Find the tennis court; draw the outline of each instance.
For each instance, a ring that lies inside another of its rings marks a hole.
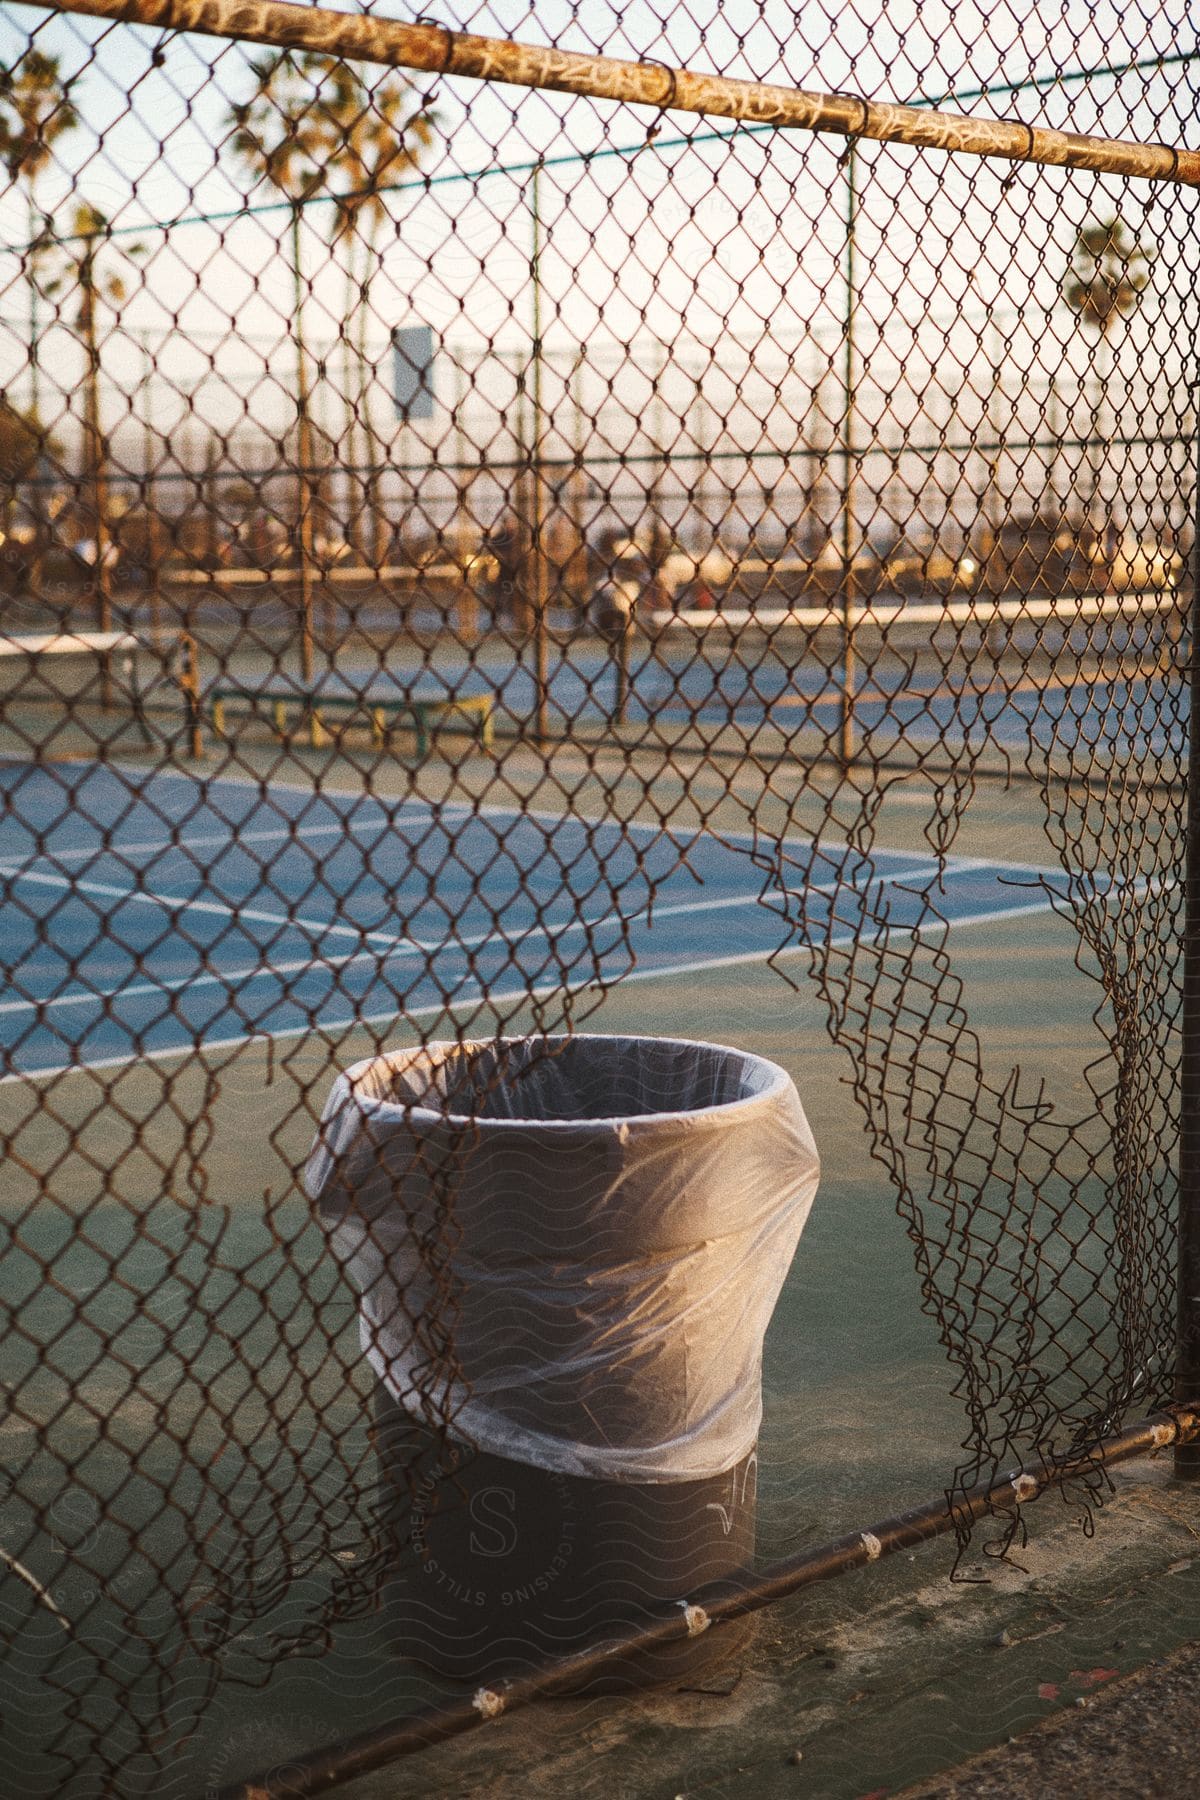
[[[539,715],[552,737],[602,742],[615,725],[627,738],[672,733],[737,752],[752,743],[765,751],[818,758],[838,740],[845,693],[842,624],[825,609],[729,609],[650,614],[638,621],[624,645],[604,644],[566,620],[546,645],[544,673],[520,642],[484,640],[468,657],[428,619],[424,642],[381,640],[349,609],[336,618],[337,655],[314,683],[287,671],[292,652],[285,636],[275,661],[244,654],[246,673],[234,687],[219,644],[203,660],[207,696],[227,694],[229,742],[262,733],[273,702],[287,713],[276,726],[303,733],[306,710],[329,704],[321,723],[365,733],[383,713],[404,725],[403,697],[422,694],[431,706],[487,700],[501,734],[523,736]],[[868,759],[903,761],[915,751],[1066,762],[1075,755],[1121,759],[1133,743],[1157,757],[1183,752],[1188,705],[1179,648],[1184,606],[1172,590],[1141,594],[976,600],[937,606],[886,599],[859,610],[850,708],[855,739]],[[473,725],[465,719],[455,727],[454,756]]]
[[[1183,695],[1179,671],[1159,654],[1126,653],[1110,666],[1078,667],[1074,653],[1057,672],[1031,674],[1018,658],[963,679],[950,655],[942,668],[927,651],[921,657],[876,659],[852,703],[855,726],[878,756],[906,745],[996,747],[1012,752],[1067,752],[1081,743],[1102,740],[1114,754],[1144,729],[1155,750],[1178,749],[1182,737],[1169,735]],[[836,651],[820,643],[800,653],[788,634],[753,645],[734,631],[723,643],[680,643],[686,628],[655,644],[634,647],[625,716],[630,726],[652,722],[756,732],[766,723],[786,741],[806,748],[836,735],[842,704],[836,678]],[[617,677],[596,657],[589,693],[584,691],[587,666],[574,651],[551,686],[551,700],[564,718],[585,719],[613,695]],[[498,683],[502,701],[516,717],[530,699],[531,680],[510,674]]]
[[[480,1004],[511,1005],[538,994],[551,955],[559,974],[548,989],[688,975],[805,951],[781,926],[781,889],[754,867],[753,838],[501,808],[386,800],[378,795],[158,771],[136,783],[112,769],[71,764],[40,770],[0,766],[0,786],[7,794],[0,849],[15,995],[0,1004],[6,1075],[54,1074],[77,1063],[105,1067],[124,1061],[361,1024],[394,1027]],[[940,918],[951,926],[1030,914],[1103,890],[1103,882],[1032,865],[877,848],[870,856],[791,838],[779,844],[782,879],[804,892],[820,938],[851,943],[883,909],[897,934]],[[619,911],[606,901],[616,887],[623,897]]]

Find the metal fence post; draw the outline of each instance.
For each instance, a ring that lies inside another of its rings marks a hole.
[[[533,568],[533,592],[535,672],[535,742],[544,746],[548,737],[548,647],[549,569],[546,539],[547,511],[543,469],[545,417],[543,375],[542,256],[541,176],[543,165],[539,160],[534,167],[531,180],[532,392],[531,466],[532,482],[530,521]]]
[[[310,683],[314,677],[314,634],[313,577],[315,514],[316,506],[313,488],[313,458],[307,352],[304,335],[304,284],[301,257],[301,209],[298,201],[293,201],[291,208],[291,249],[293,264],[296,365],[296,408],[298,483],[298,534],[301,628],[301,668],[303,682]]]
[[[1181,1047],[1179,1186],[1178,1217],[1178,1336],[1175,1396],[1178,1402],[1193,1402],[1200,1393],[1200,734],[1200,657],[1196,654],[1200,635],[1200,416],[1196,429],[1197,456],[1196,532],[1193,547],[1193,591],[1190,620],[1188,754],[1186,815],[1184,936]],[[1200,1480],[1200,1444],[1194,1441],[1175,1447],[1174,1472],[1181,1479]]]
[[[857,676],[855,635],[857,619],[857,599],[854,567],[855,453],[856,360],[855,356],[857,181],[857,141],[851,137],[845,153],[846,183],[846,292],[844,330],[843,460],[842,522],[842,660],[839,717],[839,762],[844,771],[849,768],[855,756],[854,696]]]
[[[469,446],[465,423],[470,385],[464,360],[456,363],[457,375],[453,415],[456,511],[454,529],[455,549],[459,575],[456,617],[460,642],[473,643],[479,637],[479,597],[470,574],[474,556],[471,543],[472,525],[470,506],[471,479],[467,469]]]

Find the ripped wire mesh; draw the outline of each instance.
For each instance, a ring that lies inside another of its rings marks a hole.
[[[302,1173],[332,1081],[350,1062],[405,1045],[570,1034],[636,985],[764,964],[820,1005],[874,1155],[890,1183],[964,1422],[949,1499],[1008,1466],[1068,1463],[1173,1394],[1182,879],[1197,428],[1189,360],[1200,288],[1193,187],[696,118],[16,8],[2,20],[0,310],[0,867],[5,893],[3,1294],[9,1454],[0,1559],[26,1677],[59,1696],[23,1792],[157,1792],[221,1679],[255,1682],[373,1607],[391,1545],[353,1286],[303,1188]],[[607,10],[474,8],[448,25],[640,59],[1172,145],[1194,121],[1194,60],[1170,20],[1110,11],[1076,34],[1045,7],[898,29],[882,7],[732,17],[682,4],[642,35]],[[956,927],[1050,913],[1067,928],[1044,979],[1087,983],[1084,1061],[1070,1079],[975,1028]],[[428,1402],[456,1358],[454,1159],[416,1229],[425,1284],[410,1322],[432,1436],[453,1437],[452,1410]],[[1018,796],[1029,844],[1017,858],[960,849],[982,791]]]

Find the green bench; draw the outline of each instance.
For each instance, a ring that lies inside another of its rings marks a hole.
[[[475,732],[482,747],[490,749],[494,740],[494,700],[490,694],[422,696],[398,692],[384,695],[319,692],[306,693],[294,685],[283,686],[220,683],[209,690],[208,699],[214,735],[226,738],[226,706],[230,701],[252,707],[265,704],[270,707],[274,729],[282,739],[288,736],[288,712],[298,713],[307,728],[312,746],[317,749],[330,740],[322,720],[322,714],[362,715],[369,720],[374,746],[384,748],[391,727],[398,720],[407,720],[415,730],[418,756],[429,753],[436,730],[446,728]]]

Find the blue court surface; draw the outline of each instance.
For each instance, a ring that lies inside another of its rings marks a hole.
[[[6,910],[0,1032],[6,1080],[81,1065],[106,1066],[267,1035],[291,1038],[363,1022],[396,1028],[490,997],[512,1009],[525,996],[612,981],[684,975],[804,951],[806,943],[782,917],[781,885],[804,894],[807,941],[932,928],[1042,911],[1104,891],[1096,879],[1014,865],[883,849],[867,859],[843,846],[789,839],[774,869],[745,837],[669,831],[657,825],[408,800],[87,764],[47,766],[0,764],[0,873]]]
[[[1184,749],[1187,701],[1181,676],[1156,670],[1144,673],[1088,674],[1071,679],[995,673],[978,678],[916,678],[900,667],[869,671],[860,681],[853,701],[856,728],[878,753],[893,743],[981,747],[989,742],[1012,749],[1031,746],[1044,753],[1106,746],[1116,753],[1132,741],[1156,755]],[[840,720],[841,700],[823,667],[800,671],[745,668],[732,654],[726,667],[685,670],[672,678],[654,670],[633,685],[634,700],[647,717],[739,724],[752,730],[765,716],[788,736],[808,725],[832,736]]]
[[[876,755],[898,746],[998,747],[1008,751],[1032,748],[1042,753],[1126,754],[1133,743],[1143,755],[1184,755],[1189,699],[1182,664],[1164,666],[1161,646],[1150,644],[1110,667],[1087,667],[1066,653],[1059,668],[1029,670],[1016,657],[1002,666],[979,655],[969,669],[912,668],[899,659],[860,666],[854,699],[855,727]],[[675,632],[655,644],[636,641],[630,659],[625,716],[630,725],[648,721],[719,728],[732,725],[752,736],[765,722],[789,738],[809,729],[831,739],[838,729],[841,711],[836,654],[786,654],[768,642],[730,638],[699,641]],[[550,661],[548,699],[553,729],[564,723],[606,723],[614,714],[618,677],[612,652],[574,646]],[[445,694],[486,689],[494,694],[500,717],[524,722],[537,705],[533,672],[523,662],[482,653],[466,668],[458,664],[428,670],[428,686]]]

